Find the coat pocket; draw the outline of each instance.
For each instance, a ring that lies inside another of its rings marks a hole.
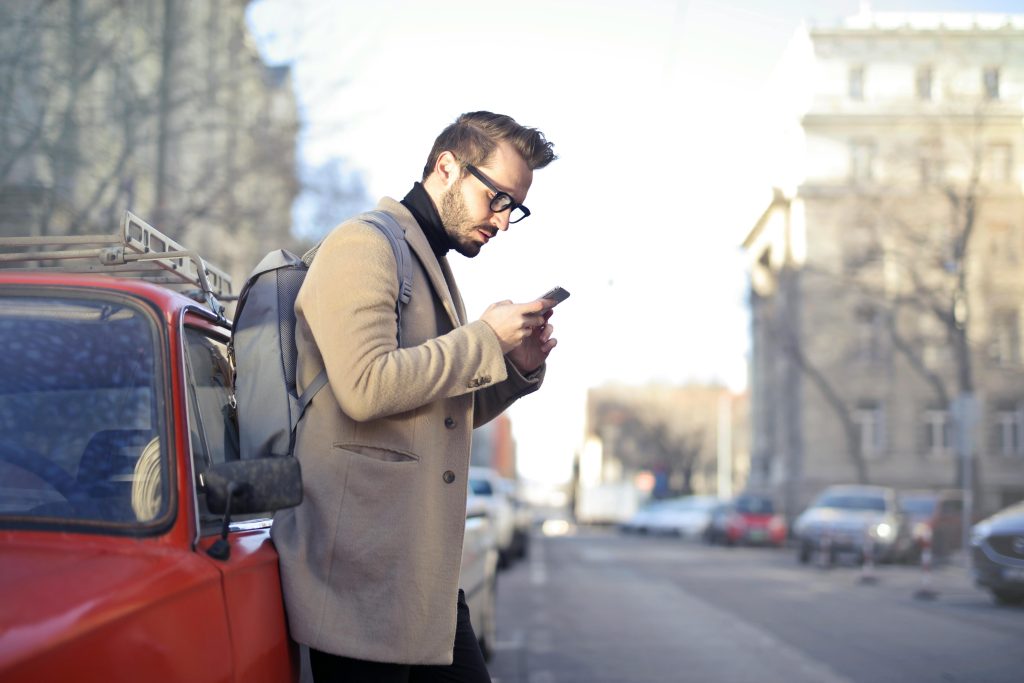
[[[334,443],[332,447],[357,455],[383,462],[403,463],[404,462],[418,462],[420,458],[416,455],[406,451],[382,448],[363,444],[353,443]]]
[[[358,592],[370,585],[391,590],[410,580],[415,580],[416,565],[412,560],[417,554],[416,546],[420,543],[418,521],[423,498],[420,489],[422,482],[418,460],[384,460],[346,448],[336,447],[335,454],[348,460],[348,472],[337,526],[336,555],[340,561],[333,567],[332,585],[347,587]]]

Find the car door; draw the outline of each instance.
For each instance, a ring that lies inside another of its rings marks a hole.
[[[227,537],[229,553],[223,560],[210,555],[210,549],[222,535],[225,519],[208,511],[201,484],[202,474],[209,466],[239,457],[232,397],[232,369],[228,360],[225,331],[196,316],[190,318],[183,331],[188,391],[189,438],[196,479],[197,537],[196,550],[222,573],[224,607],[230,626],[235,679],[248,682],[298,680],[298,649],[288,640],[279,573],[278,556],[269,537],[270,518],[267,514],[232,518]]]

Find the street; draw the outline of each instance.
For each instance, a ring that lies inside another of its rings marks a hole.
[[[495,683],[632,683],[676,681],[740,681],[808,683],[939,681],[1024,681],[1024,608],[997,607],[988,594],[974,587],[962,565],[937,567],[926,580],[918,567],[887,566],[865,569],[851,565],[826,568],[798,565],[793,549],[712,547],[676,538],[623,535],[614,530],[582,528],[561,536],[534,535],[528,558],[500,574],[498,585],[498,640],[490,668]],[[914,596],[923,585],[938,594],[929,601]]]

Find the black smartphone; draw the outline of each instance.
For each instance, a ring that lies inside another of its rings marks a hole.
[[[543,310],[545,312],[554,306],[568,298],[571,294],[566,290],[560,286],[556,286],[538,298],[552,300],[556,302]]]

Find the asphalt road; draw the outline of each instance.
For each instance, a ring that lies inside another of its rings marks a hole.
[[[989,595],[973,586],[963,565],[936,568],[927,579],[917,567],[883,566],[866,571],[853,565],[828,568],[798,565],[793,550],[711,547],[674,538],[629,537],[612,530],[581,529],[556,537],[534,536],[529,557],[499,574],[497,651],[489,666],[495,683],[633,683],[685,681],[820,683],[950,682],[1024,682],[1024,608],[995,606]],[[937,594],[925,601],[915,595],[923,586]]]

